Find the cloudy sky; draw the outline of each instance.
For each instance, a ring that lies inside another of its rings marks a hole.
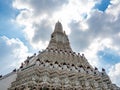
[[[84,53],[89,62],[91,63],[93,67],[98,67],[100,72],[102,67],[104,67],[109,75],[113,83],[114,83],[120,86],[120,80],[116,80],[120,77],[120,0],[0,0],[0,74],[4,75],[10,72],[15,68],[18,68],[22,62],[26,59],[26,57],[38,52],[40,50],[42,50],[46,48],[50,39],[50,34],[53,32],[55,23],[59,20],[62,23],[63,27],[67,34],[70,40],[72,49],[76,52]]]

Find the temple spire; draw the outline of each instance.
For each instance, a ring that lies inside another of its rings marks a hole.
[[[54,33],[55,32],[63,32],[62,24],[58,21],[55,25]]]
[[[51,35],[51,38],[49,44],[47,48],[60,49],[61,50],[72,51],[72,49],[71,49],[68,37],[65,32],[64,30],[63,32],[63,28],[62,25],[59,21],[55,24],[55,28],[54,31]]]

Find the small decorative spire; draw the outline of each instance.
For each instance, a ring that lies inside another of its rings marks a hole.
[[[104,67],[103,69],[102,67],[102,71],[105,71]]]
[[[95,70],[98,70],[97,66],[96,68],[95,66]]]
[[[64,33],[65,34],[66,34],[65,30]]]

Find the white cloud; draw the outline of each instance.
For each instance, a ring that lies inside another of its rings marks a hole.
[[[98,38],[94,39],[94,40],[89,46],[89,47],[83,50],[82,53],[86,54],[85,55],[88,59],[88,60],[92,66],[94,66],[100,68],[104,67],[104,65],[102,65],[101,61],[98,55],[97,55],[99,51],[101,51],[105,49],[106,48],[114,49],[113,48],[115,47],[113,47],[111,39],[107,38],[103,39],[101,38]]]
[[[60,9],[62,10],[57,11],[54,13],[52,18],[56,21],[59,19],[61,22],[62,20],[62,23],[64,27],[64,28],[69,35],[70,33],[70,29],[67,24],[68,24],[72,21],[81,22],[83,22],[84,18],[85,20],[85,16],[86,14],[89,18],[89,14],[96,3],[94,0],[89,1],[87,0],[82,1],[80,0],[70,0],[68,5],[67,5],[62,8]],[[84,23],[82,23],[81,26],[86,29],[87,27],[88,26]]]
[[[33,48],[38,49],[42,49],[42,47],[46,46],[46,44],[48,41],[49,37],[45,38],[40,36],[41,34],[41,32],[49,32],[45,34],[45,33],[42,35],[48,36],[52,31],[54,27],[54,25],[58,20],[62,21],[63,26],[64,24],[64,29],[65,29],[67,34],[70,34],[70,30],[67,24],[69,24],[71,20],[83,21],[85,15],[88,15],[88,17],[91,10],[94,6],[96,2],[94,1],[96,0],[90,0],[88,3],[88,0],[81,1],[77,0],[76,1],[74,0],[66,1],[68,0],[59,0],[61,1],[52,0],[51,2],[42,0],[42,1],[37,0],[35,1],[30,0],[28,1],[18,0],[14,0],[13,5],[13,7],[19,9],[20,11],[20,12],[16,18],[15,22],[16,21],[19,24],[24,26],[24,32],[27,39],[29,41]],[[87,29],[88,28],[87,24],[83,23],[82,22],[81,26],[83,29]],[[39,46],[40,44],[38,43],[44,43],[40,48]],[[46,30],[44,31],[45,27],[46,28],[50,29],[46,31]],[[37,41],[35,44],[34,40],[37,39]],[[47,27],[45,24],[46,23],[47,23]],[[45,23],[43,22],[45,21]],[[42,29],[44,30],[41,30]]]
[[[111,0],[110,4],[111,3],[111,5],[109,5],[108,10],[107,8],[106,13],[111,14],[109,15],[113,15],[115,21],[117,18],[118,18],[120,10],[119,7],[120,9],[120,1],[118,0]]]
[[[17,39],[14,38],[10,39],[9,38],[5,36],[1,36],[3,37],[0,37],[0,44],[4,46],[0,46],[0,51],[1,49],[0,53],[1,61],[0,65],[1,71],[0,73],[3,73],[4,74],[11,70],[15,68],[18,68],[20,66],[21,62],[23,62],[26,58],[29,54],[30,56],[30,53],[28,53],[28,48],[23,44],[24,43],[19,40],[20,39],[15,38]]]
[[[54,0],[48,1],[50,0],[43,1],[45,0],[25,0],[27,1],[21,0],[14,0],[13,3],[13,7],[21,10],[24,9],[30,10],[34,12],[35,15],[38,15],[42,13],[53,13],[51,12],[55,11],[61,7],[63,7],[61,6],[68,3],[68,0],[59,0],[61,1]]]
[[[111,66],[110,70],[109,75],[110,76],[113,83],[118,83],[116,84],[120,86],[120,79],[119,81],[120,75],[120,63],[118,63],[116,64],[112,66]]]

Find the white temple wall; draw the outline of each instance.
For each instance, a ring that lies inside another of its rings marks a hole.
[[[10,73],[6,75],[1,78],[0,79],[0,90],[8,90],[8,89],[11,85],[12,82],[16,80],[17,75],[16,72],[11,72],[13,73]]]

